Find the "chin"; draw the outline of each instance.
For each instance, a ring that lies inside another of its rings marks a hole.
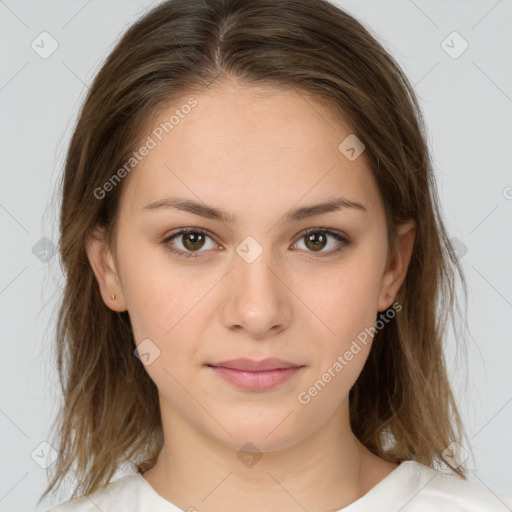
[[[221,421],[222,425],[226,430],[216,424],[214,433],[210,431],[205,435],[208,435],[227,447],[237,451],[272,452],[283,450],[288,448],[298,443],[308,435],[308,432],[296,430],[300,423],[296,421],[287,422],[291,417],[284,421],[285,415],[277,421],[275,418],[265,420],[252,418],[246,421]]]

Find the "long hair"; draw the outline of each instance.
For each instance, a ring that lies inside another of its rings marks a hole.
[[[132,465],[140,473],[152,467],[164,443],[157,388],[133,352],[135,345],[128,312],[116,313],[105,305],[85,251],[85,239],[101,227],[112,247],[122,180],[100,199],[97,192],[127,162],[147,134],[143,131],[163,108],[230,78],[244,84],[287,88],[322,102],[348,122],[353,133],[364,143],[367,162],[383,198],[390,246],[395,248],[397,224],[413,218],[418,228],[407,275],[396,298],[403,310],[375,335],[368,359],[349,395],[351,428],[361,443],[381,458],[396,463],[412,459],[430,466],[443,462],[443,451],[455,442],[463,446],[464,429],[450,385],[443,348],[449,317],[459,310],[456,292],[457,276],[466,292],[465,278],[443,224],[423,117],[415,91],[402,70],[369,29],[343,10],[325,0],[167,0],[158,5],[129,27],[97,73],[82,107],[69,145],[62,179],[59,248],[66,281],[57,323],[56,355],[63,402],[54,426],[58,458],[50,469],[54,474],[42,497],[59,486],[68,474],[74,474],[76,486],[72,497],[91,493],[109,482],[121,465]],[[463,464],[454,470],[465,479]]]

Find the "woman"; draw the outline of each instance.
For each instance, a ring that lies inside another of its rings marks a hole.
[[[466,479],[467,442],[447,375],[442,347],[447,316],[455,307],[455,277],[464,278],[442,223],[421,113],[413,89],[393,59],[357,20],[325,0],[194,0],[186,2],[170,0],[157,6],[129,29],[107,59],[90,88],[71,141],[63,179],[60,250],[67,277],[58,330],[58,364],[65,400],[58,424],[59,459],[46,494],[72,473],[76,479],[74,499],[51,510],[55,512],[96,510],[163,511],[426,510],[508,510],[512,501]],[[110,483],[111,477],[124,465],[133,465],[135,471]]]

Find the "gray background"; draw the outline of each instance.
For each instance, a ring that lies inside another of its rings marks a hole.
[[[454,335],[449,337],[448,364],[474,452],[469,479],[478,481],[501,493],[512,497],[511,440],[512,412],[511,341],[509,321],[512,317],[512,244],[512,176],[510,159],[512,106],[512,79],[510,49],[512,45],[512,0],[447,1],[435,0],[338,1],[367,25],[399,62],[414,85],[425,113],[443,208],[450,236],[458,239],[459,254],[470,285],[468,325],[470,332],[467,347],[469,379],[464,379],[455,353]],[[2,316],[2,356],[0,360],[0,511],[36,510],[35,504],[47,481],[43,466],[51,460],[51,449],[45,443],[59,399],[52,349],[56,307],[62,283],[57,256],[51,255],[58,238],[55,188],[78,109],[94,75],[124,29],[156,1],[42,1],[0,0],[0,34],[2,61],[0,69],[1,176],[0,203],[1,238],[0,301]],[[46,30],[58,44],[57,50],[45,60],[30,46]],[[469,48],[457,56],[466,40]]]

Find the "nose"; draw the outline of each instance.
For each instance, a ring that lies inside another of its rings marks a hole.
[[[222,315],[224,325],[231,330],[246,331],[247,336],[257,339],[264,339],[277,334],[289,326],[292,316],[291,300],[293,294],[286,285],[286,278],[283,271],[265,251],[251,263],[236,255],[235,255],[232,269],[226,278],[226,299],[223,306]]]

